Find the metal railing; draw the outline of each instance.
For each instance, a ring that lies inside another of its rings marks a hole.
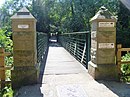
[[[41,63],[42,57],[43,59],[48,48],[48,34],[41,32],[37,32],[37,63]]]
[[[60,34],[59,37],[59,41],[64,48],[72,55],[87,68],[88,66],[88,62],[90,58],[90,32],[88,31],[84,32],[78,32],[68,33]]]

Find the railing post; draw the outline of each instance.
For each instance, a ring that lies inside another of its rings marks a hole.
[[[0,48],[0,68],[4,68],[5,66],[5,58],[4,54],[5,52],[3,48]],[[5,74],[5,70],[3,69],[4,70],[0,70],[0,75],[1,85],[1,89],[4,88],[5,84],[4,85],[6,75]]]
[[[71,54],[71,39],[70,41],[71,35],[69,35],[69,36],[68,40],[69,38],[68,44],[69,44],[68,46],[68,50]]]
[[[121,50],[122,46],[123,45],[119,44],[117,46],[117,61],[118,73],[120,77],[121,74]]]
[[[74,57],[76,54],[77,44],[77,40],[74,45]]]
[[[86,48],[86,42],[85,42],[83,51],[81,61],[82,64],[85,54]]]
[[[86,40],[87,38],[86,45],[86,67],[88,70],[88,63],[90,60],[90,48],[91,42],[90,44],[91,40],[91,36],[89,31],[86,35]]]

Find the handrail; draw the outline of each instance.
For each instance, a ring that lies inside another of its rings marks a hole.
[[[71,34],[86,34],[91,32],[89,31],[86,31],[82,32],[77,32],[67,33],[63,33],[59,35]]]
[[[130,48],[119,48],[119,51],[130,51]]]

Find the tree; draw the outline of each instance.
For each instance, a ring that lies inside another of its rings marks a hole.
[[[130,35],[130,11],[124,6],[125,5],[120,2],[120,8],[118,13],[118,17],[117,32],[117,42],[118,44],[122,44],[124,48],[125,47],[129,47],[130,43],[129,40],[130,42],[130,37],[129,39]]]
[[[0,19],[1,17],[1,26],[10,25],[10,19],[11,15],[19,9],[24,6],[29,6],[30,11],[31,11],[37,20],[37,31],[41,31],[46,33],[53,32],[70,32],[79,31],[90,30],[90,25],[89,20],[92,18],[102,5],[106,6],[106,7],[116,15],[118,11],[119,10],[115,10],[118,8],[118,0],[32,0],[32,3],[31,0],[8,0],[1,9],[1,14],[2,12]],[[33,4],[31,5],[28,4]]]
[[[15,13],[21,8],[24,6],[27,6],[28,4],[28,7],[31,2],[31,0],[7,0],[0,9],[0,17],[1,25],[0,26],[1,28],[7,26],[5,27],[11,30],[11,25],[10,27],[11,23],[10,17]]]

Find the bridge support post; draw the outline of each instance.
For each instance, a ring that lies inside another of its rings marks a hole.
[[[118,76],[116,62],[115,60],[116,56],[115,52],[116,48],[116,19],[105,7],[101,7],[99,11],[97,13],[91,20],[91,61],[88,62],[88,71],[92,76],[94,79],[109,80],[117,80]]]
[[[12,21],[13,39],[13,46],[14,44],[13,50],[14,56],[13,54],[14,60],[14,70],[12,72],[12,82],[13,88],[19,88],[24,85],[34,84],[37,83],[38,73],[37,69],[36,68],[37,61],[36,41],[36,20],[26,8],[24,7],[15,14],[15,15],[11,17]]]

